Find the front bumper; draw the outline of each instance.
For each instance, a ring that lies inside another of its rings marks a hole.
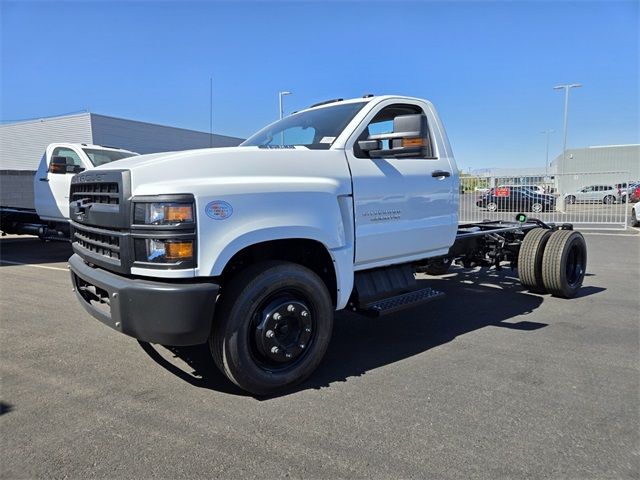
[[[123,333],[143,341],[179,346],[200,344],[206,342],[209,337],[219,285],[211,282],[190,283],[178,282],[161,282],[129,278],[87,265],[79,255],[75,254],[69,260],[72,283],[78,299],[87,312],[105,324]]]

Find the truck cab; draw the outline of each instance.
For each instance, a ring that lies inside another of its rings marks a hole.
[[[122,149],[97,145],[70,143],[53,143],[48,145],[40,161],[34,180],[34,202],[36,211],[41,220],[51,222],[67,222],[69,218],[69,192],[72,176],[85,170],[91,169],[110,162],[137,155],[137,153]]]

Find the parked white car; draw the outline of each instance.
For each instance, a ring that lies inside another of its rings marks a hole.
[[[614,204],[618,199],[618,190],[611,185],[592,185],[583,187],[575,192],[569,193],[564,195],[565,203],[571,204],[578,203],[594,203]]]
[[[632,206],[631,211],[630,225],[634,227],[639,227],[640,225],[640,202],[639,202]]]

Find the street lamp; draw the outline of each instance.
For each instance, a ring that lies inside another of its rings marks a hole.
[[[564,173],[564,165],[566,161],[566,153],[567,135],[568,113],[569,90],[572,88],[582,87],[582,84],[575,84],[566,84],[558,85],[553,87],[554,89],[559,90],[564,89],[565,93],[564,106],[564,133],[563,148],[562,167],[558,173]]]
[[[550,134],[555,132],[556,131],[552,129],[548,129],[546,130],[539,133],[541,133],[546,135],[546,151],[545,172],[545,176],[548,177],[549,175],[548,169],[549,165],[549,136]]]
[[[282,91],[280,92],[279,93],[279,119],[281,120],[283,117],[283,96],[290,95],[293,93],[289,91]],[[281,145],[284,145],[284,131],[282,131],[281,134]]]

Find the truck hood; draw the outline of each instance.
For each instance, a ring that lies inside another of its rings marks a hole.
[[[241,190],[246,192],[274,190],[289,191],[296,188],[331,191],[340,195],[350,193],[350,176],[344,150],[313,150],[300,146],[281,148],[265,148],[249,146],[216,148],[149,154],[128,158],[100,166],[95,170],[130,170],[132,195],[155,195],[181,193],[216,192],[222,193]]]

